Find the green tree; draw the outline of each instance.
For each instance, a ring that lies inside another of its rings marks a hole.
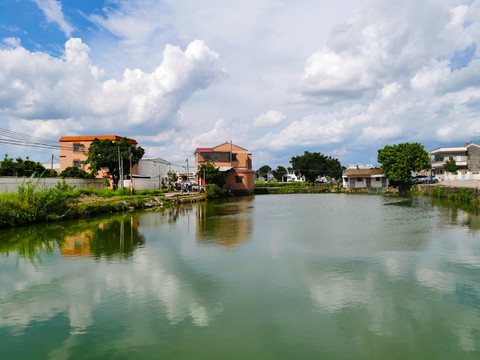
[[[119,163],[119,148],[120,150],[120,156],[123,161],[123,175],[129,174],[130,170],[130,155],[131,153],[132,166],[138,163],[138,161],[144,156],[144,149],[141,147],[135,148],[133,144],[128,141],[126,136],[119,141],[114,142],[108,139],[101,141],[96,137],[92,142],[88,150],[85,164],[90,164],[90,170],[94,177],[100,169],[104,169],[107,171],[107,175],[111,177],[113,184],[113,188],[116,189],[120,178]]]
[[[82,169],[74,166],[72,166],[64,169],[59,175],[63,178],[93,178],[93,174],[89,173]]]
[[[10,176],[27,177],[34,176],[43,177],[41,176],[47,177],[56,175],[56,172],[53,173],[38,162],[34,162],[27,157],[24,161],[21,157],[14,159],[8,157],[8,154],[5,154],[4,159],[0,163],[0,176]]]
[[[224,172],[220,172],[219,168],[216,168],[212,163],[203,163],[198,166],[197,171],[197,177],[201,178],[205,178],[205,184],[214,184],[221,188],[222,188],[225,183],[226,174]]]
[[[391,146],[387,145],[382,149],[378,149],[378,155],[377,159],[380,164],[382,164],[382,169],[392,182],[392,185],[397,187],[399,191],[403,193],[410,188],[411,184],[408,180],[412,177],[412,172],[417,172],[423,170],[430,169],[430,159],[428,153],[420,143],[403,143]]]
[[[271,172],[277,181],[282,181],[284,175],[285,176],[287,174],[287,170],[285,167],[281,166],[277,166],[277,168],[276,170],[272,170]]]
[[[268,179],[269,175],[272,170],[270,166],[266,165],[260,167],[257,171],[258,176],[262,176],[263,177],[268,181]]]
[[[311,153],[306,150],[303,155],[292,157],[291,161],[292,167],[295,174],[304,176],[308,182],[314,182],[318,176],[328,176],[332,178],[340,178],[344,169],[339,160],[322,154],[318,152]]]
[[[456,163],[455,159],[451,158],[453,159],[450,159],[445,162],[444,169],[446,172],[450,172],[452,173],[457,171],[458,169],[458,167]]]
[[[168,171],[167,175],[168,177],[168,181],[171,182],[176,182],[178,180],[178,176],[177,176],[176,172],[172,171]]]

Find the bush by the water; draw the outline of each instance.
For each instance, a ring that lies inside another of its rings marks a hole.
[[[36,190],[37,181],[32,178],[18,187],[18,193],[0,194],[0,228],[11,226],[20,225],[34,222],[49,221],[57,219],[67,212],[67,203],[68,199],[71,194],[67,191],[63,191],[60,187],[48,188],[40,190]]]

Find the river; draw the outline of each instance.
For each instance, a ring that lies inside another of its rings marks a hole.
[[[33,226],[0,231],[0,359],[8,359],[331,359],[480,359],[480,217],[453,207],[435,206],[429,198],[405,199],[381,196],[337,194],[297,194],[293,195],[268,195],[209,202],[155,212],[118,214],[99,218]]]

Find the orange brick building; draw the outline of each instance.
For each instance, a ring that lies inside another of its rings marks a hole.
[[[252,169],[252,154],[248,150],[231,143],[226,142],[213,148],[197,148],[194,153],[195,157],[195,173],[200,163],[210,162],[221,171],[226,173],[226,180],[225,187],[235,193],[240,194],[253,194],[255,185],[254,172]]]
[[[68,167],[75,166],[87,171],[89,166],[84,164],[84,162],[87,158],[87,153],[91,143],[96,138],[102,141],[108,139],[112,141],[120,141],[123,137],[115,135],[107,135],[105,136],[67,136],[59,138],[60,146],[60,172]],[[96,177],[101,178],[106,176],[106,171],[100,170]],[[127,138],[127,140],[136,147],[138,145],[136,140]],[[132,173],[136,175],[137,166],[135,165],[132,169]]]

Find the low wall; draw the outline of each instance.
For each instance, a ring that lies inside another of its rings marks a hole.
[[[134,190],[160,190],[162,187],[162,185],[158,178],[157,179],[137,178],[133,177],[133,186]],[[123,180],[123,187],[128,189],[130,186],[130,180]],[[118,186],[121,187],[121,181]]]
[[[64,182],[62,178],[28,178],[6,177],[0,177],[0,193],[16,192],[19,185],[25,184],[31,181],[35,184],[37,184],[36,188],[39,189],[54,187],[60,182],[60,183]],[[87,188],[104,189],[104,179],[92,179],[70,178],[65,178],[66,184],[75,188],[76,189]]]

